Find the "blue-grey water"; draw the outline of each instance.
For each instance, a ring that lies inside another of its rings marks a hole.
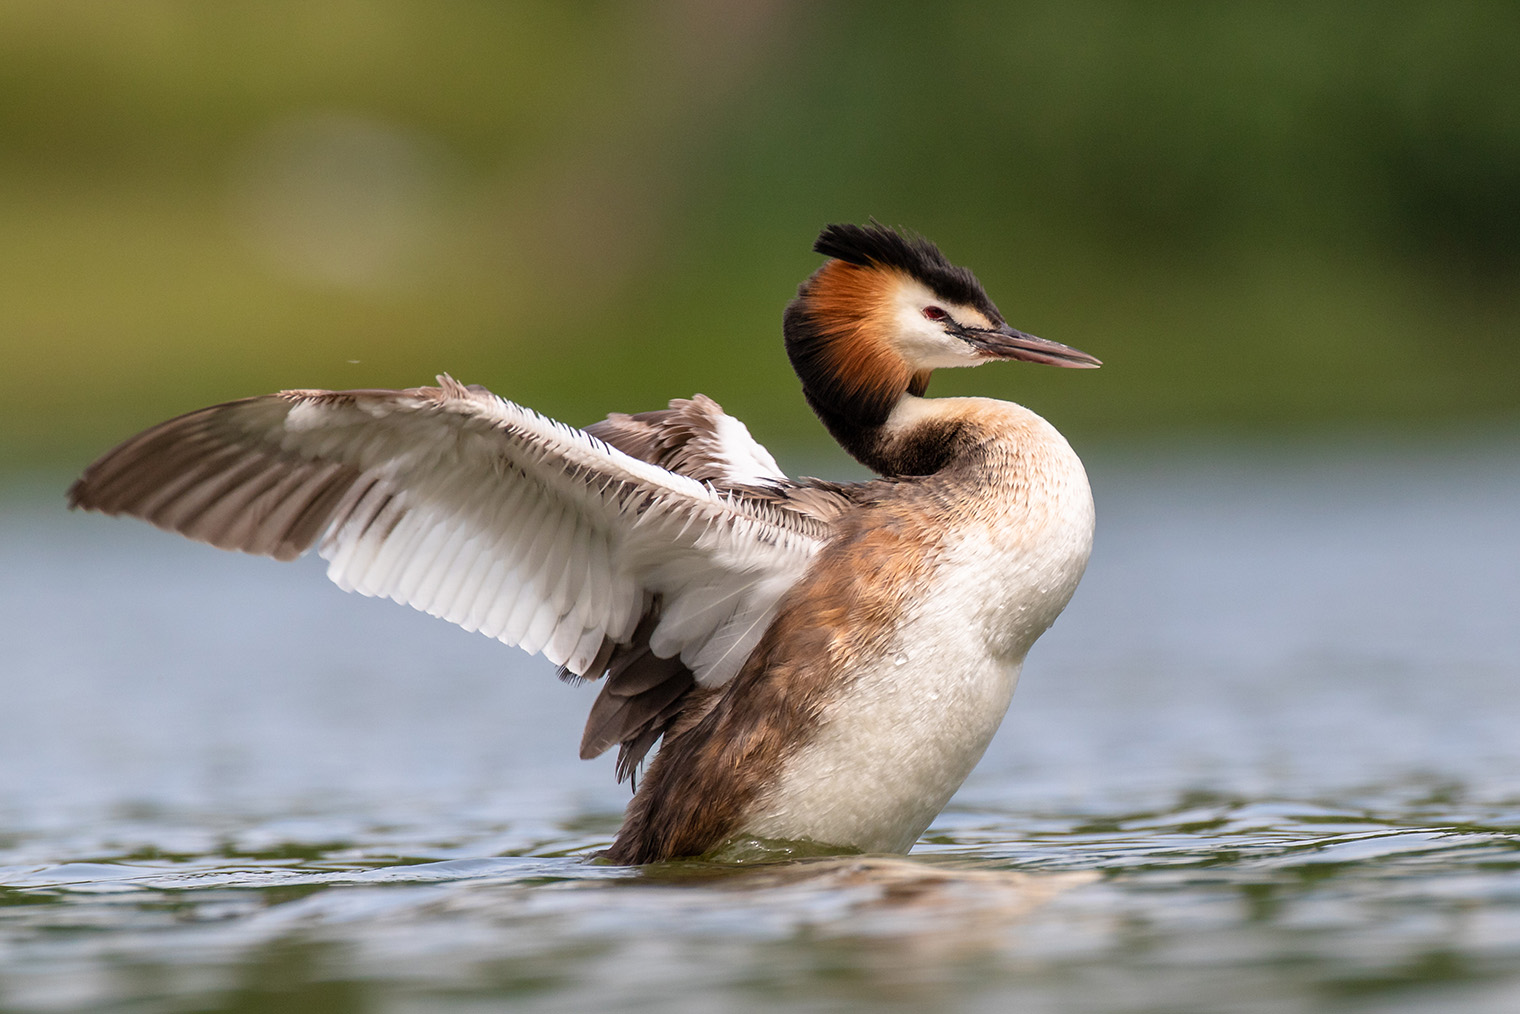
[[[63,476],[13,481],[0,496],[0,1011],[561,1011],[922,1010],[1060,1012],[1520,1011],[1520,439],[1456,435],[1413,443],[1344,439],[1276,446],[1211,445],[1088,454],[1099,507],[1099,540],[1088,575],[1068,611],[1032,654],[1010,716],[986,758],[907,863],[817,863],[751,872],[696,866],[638,872],[598,866],[584,857],[610,841],[626,798],[607,759],[576,761],[579,726],[593,690],[558,685],[548,665],[393,604],[342,595],[310,560],[288,565],[216,552],[133,522],[63,512]]]

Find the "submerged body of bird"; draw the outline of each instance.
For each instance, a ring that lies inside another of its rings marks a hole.
[[[290,391],[196,411],[138,435],[93,464],[70,492],[76,506],[136,516],[213,545],[290,559],[316,544],[341,588],[390,597],[549,658],[569,676],[606,680],[586,725],[583,757],[619,745],[622,778],[662,739],[607,858],[627,864],[702,854],[739,835],[881,852],[907,852],[970,772],[1005,714],[1026,653],[1071,597],[1090,553],[1094,509],[1082,464],[1054,427],[1023,407],[983,398],[923,399],[930,370],[1006,359],[1095,367],[1087,354],[1010,329],[969,271],[951,266],[930,243],[877,226],[829,226],[815,248],[833,258],[804,284],[785,315],[787,349],[809,402],[841,445],[882,477],[851,485],[787,478],[740,423],[703,397],[577,430],[449,378],[414,391]]]

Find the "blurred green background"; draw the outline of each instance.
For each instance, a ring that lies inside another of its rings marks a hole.
[[[809,246],[822,223],[871,217],[922,231],[978,274],[1012,323],[1103,357],[1099,373],[1010,367],[937,376],[934,393],[979,392],[1029,403],[1079,441],[1161,432],[1511,424],[1520,411],[1520,6],[1512,3],[1257,4],[1181,3],[531,3],[316,0],[237,2],[2,0],[0,25],[0,461],[11,466],[77,466],[137,428],[212,401],[289,387],[413,386],[444,370],[576,424],[702,390],[783,451],[825,440],[797,393],[778,340],[781,308],[819,260]]]

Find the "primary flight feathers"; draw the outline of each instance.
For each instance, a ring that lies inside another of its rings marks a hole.
[[[614,417],[598,426],[612,439],[644,437],[655,460],[671,425],[687,429],[668,441],[689,458],[698,455],[706,482],[633,457],[597,437],[445,376],[437,386],[400,391],[291,391],[227,403],[180,416],[131,439],[91,466],[70,491],[70,504],[111,514],[127,514],[221,548],[291,560],[318,542],[331,579],[343,589],[390,598],[546,657],[575,675],[590,675],[607,642],[629,642],[645,616],[657,612],[647,643],[657,656],[678,657],[702,685],[718,685],[733,677],[763,631],[779,598],[801,574],[828,532],[823,518],[788,506],[779,469],[741,425],[705,399],[699,410]],[[746,490],[734,482],[769,482],[772,488]]]

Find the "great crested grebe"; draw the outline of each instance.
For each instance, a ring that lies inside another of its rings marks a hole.
[[[874,224],[826,226],[813,249],[830,258],[801,287],[783,316],[786,348],[807,400],[839,444],[882,477],[859,484],[788,478],[742,424],[702,395],[641,415],[614,414],[582,431],[450,378],[412,390],[294,390],[203,408],[144,431],[95,461],[69,491],[70,506],[134,516],[218,547],[292,560],[315,544],[340,588],[399,601],[559,663],[564,678],[605,679],[586,724],[580,755],[589,759],[618,744],[618,780],[628,778],[663,736],[606,859],[627,865],[702,854],[736,837],[796,841],[869,852],[907,852],[975,766],[1005,714],[1027,651],[1069,601],[1088,560],[1095,516],[1084,468],[1064,438],[1041,417],[1016,404],[981,398],[924,399],[931,370],[1010,359],[1070,367],[1098,367],[1092,355],[1009,328],[970,270],[951,265],[931,242]]]

